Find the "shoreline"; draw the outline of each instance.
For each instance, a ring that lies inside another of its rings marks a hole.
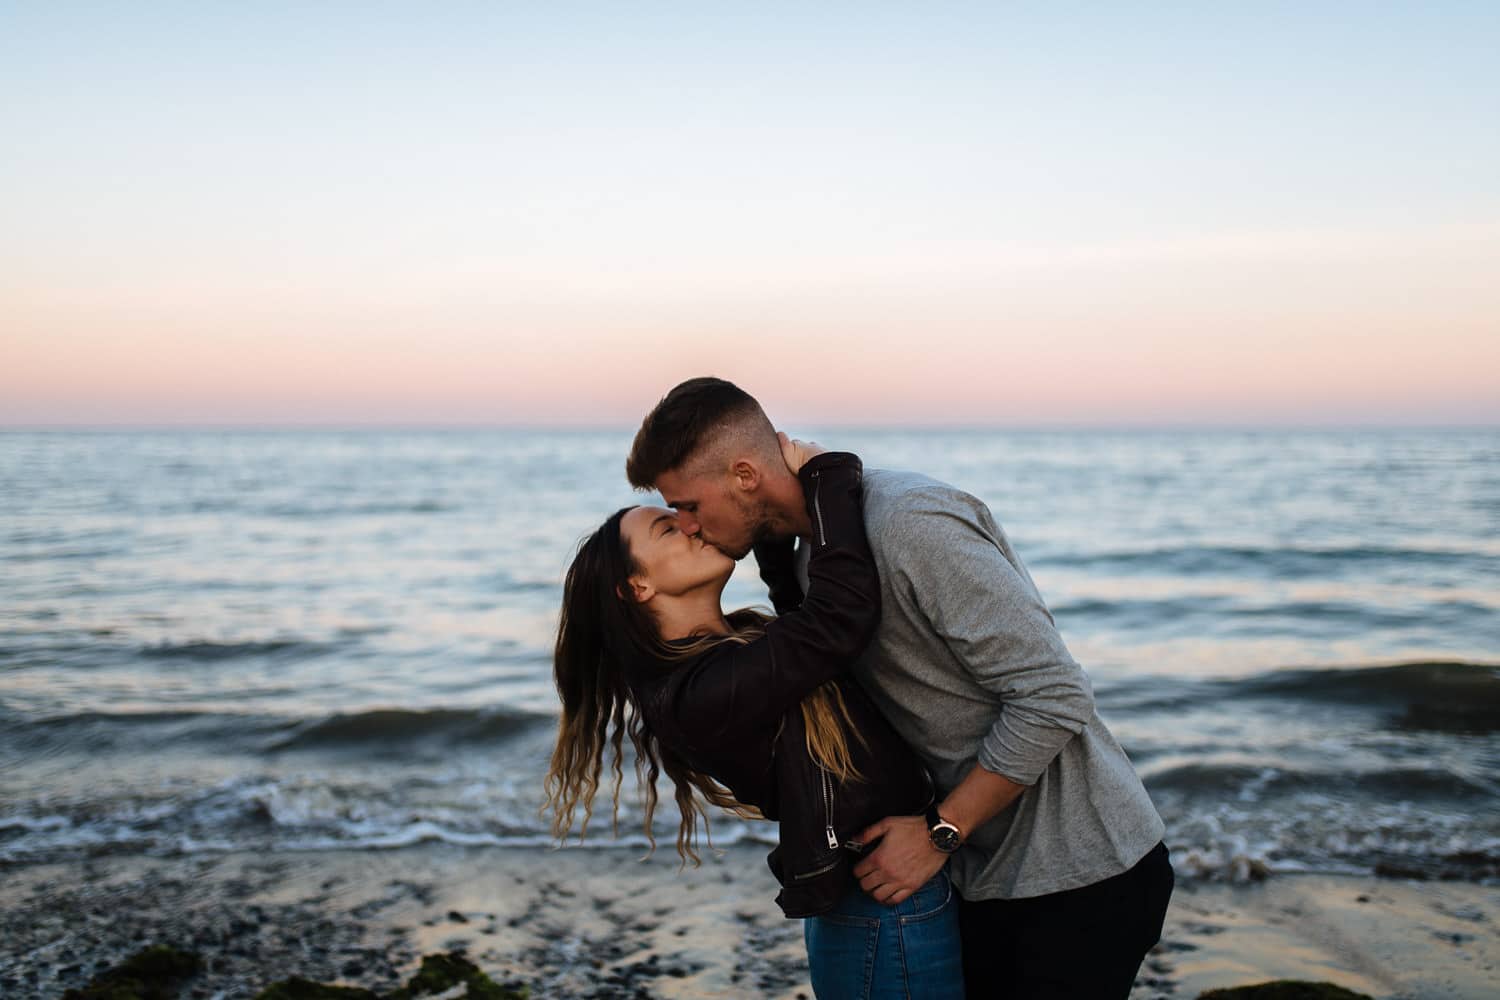
[[[641,863],[636,848],[504,848],[427,844],[379,851],[251,852],[175,857],[121,855],[0,870],[0,995],[56,997],[150,944],[168,944],[202,954],[206,967],[182,995],[240,999],[290,975],[390,991],[413,971],[423,955],[459,949],[500,984],[542,997],[727,997],[810,998],[800,922],[784,919],[774,905],[775,884],[757,844],[703,852],[703,865],[682,870],[669,846]],[[1143,964],[1132,998],[1192,998],[1209,989],[1280,979],[1326,980],[1382,1000],[1459,1000],[1500,995],[1500,888],[1467,883],[1301,874],[1245,885],[1179,880],[1161,942]]]

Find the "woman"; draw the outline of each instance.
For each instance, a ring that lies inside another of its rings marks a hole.
[[[861,461],[851,454],[829,452],[780,436],[783,458],[802,484],[813,530],[806,596],[793,575],[791,542],[759,544],[755,551],[780,616],[771,620],[748,609],[724,614],[719,600],[735,564],[720,551],[678,531],[673,510],[638,506],[618,511],[581,545],[565,581],[554,672],[564,709],[546,788],[556,836],[566,838],[580,807],[586,832],[608,745],[612,748],[613,806],[617,817],[624,735],[631,737],[646,799],[645,828],[650,837],[658,776],[666,771],[680,811],[677,852],[694,860],[700,802],[779,821],[780,839],[768,860],[782,888],[777,900],[787,917],[803,917],[814,990],[819,997],[963,997],[956,900],[943,872],[908,898],[887,906],[865,896],[851,870],[864,847],[850,838],[884,816],[922,813],[933,797],[925,770],[846,671],[872,636],[879,616],[879,584],[861,519]]]

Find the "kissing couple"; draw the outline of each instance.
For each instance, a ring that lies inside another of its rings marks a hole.
[[[1090,680],[1065,647],[1035,584],[985,503],[961,490],[917,473],[863,468],[860,458],[780,434],[753,396],[721,378],[695,378],[673,388],[644,419],[625,466],[633,487],[658,490],[666,504],[618,510],[582,542],[566,576],[554,665],[563,710],[546,788],[556,836],[566,837],[580,808],[586,825],[607,752],[618,775],[626,735],[643,772],[648,836],[663,771],[679,808],[678,853],[694,860],[698,821],[709,805],[778,822],[779,842],[767,860],[781,887],[777,902],[788,918],[802,918],[813,989],[819,999],[900,997],[1124,1000],[1147,951],[1159,940],[1174,881],[1162,821],[1128,758],[1096,712]],[[776,614],[723,609],[720,598],[737,560],[753,552]]]

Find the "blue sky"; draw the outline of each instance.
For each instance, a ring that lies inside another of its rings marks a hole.
[[[1412,421],[1487,420],[1497,415],[1473,369],[1497,360],[1500,185],[1500,6],[1485,4],[1028,5],[508,5],[494,4],[30,5],[0,6],[0,125],[12,140],[0,166],[0,293],[21,319],[0,341],[34,389],[15,392],[0,421],[58,420],[82,406],[96,419],[255,420],[278,365],[342,372],[337,357],[369,342],[382,359],[361,393],[319,410],[315,379],[278,398],[308,419],[365,419],[392,397],[387,367],[433,341],[493,372],[488,384],[420,365],[398,418],[442,420],[441,386],[468,400],[451,418],[508,420],[547,406],[522,390],[503,406],[511,374],[541,385],[568,372],[531,359],[559,346],[612,372],[641,352],[670,360],[632,391],[708,366],[761,378],[777,369],[762,358],[830,341],[841,349],[877,340],[878,382],[898,394],[909,347],[893,315],[995,367],[1032,357],[1042,378],[1076,355],[1113,358],[1122,339],[1177,356],[1207,335],[1226,345],[1202,363],[1229,373],[1301,336],[1321,342],[1328,391],[1305,419],[1371,420],[1392,376],[1434,350],[1444,359],[1402,405]],[[1140,399],[1042,405],[1048,420],[1187,419],[1226,397],[1241,420],[1269,393],[1280,413],[1304,388],[1259,381],[1238,396],[1189,392],[1154,409]],[[105,379],[118,365],[68,378],[124,339],[146,354],[192,355],[171,381]],[[1336,377],[1374,311],[1385,366],[1342,384]],[[980,384],[959,383],[961,419],[1021,421],[1044,400],[986,410]],[[194,395],[218,359],[246,376],[224,411]],[[631,409],[625,392],[589,416]],[[913,389],[903,419],[932,399]],[[1036,358],[1039,338],[1064,353]]]

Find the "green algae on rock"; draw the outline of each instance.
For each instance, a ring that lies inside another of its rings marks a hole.
[[[462,983],[468,988],[464,996],[469,1000],[526,1000],[527,993],[509,990],[497,984],[474,964],[457,952],[450,952],[446,954],[424,956],[419,970],[404,987],[392,994],[389,1000],[417,1000],[421,997],[450,990]]]
[[[97,975],[84,987],[67,990],[62,1000],[175,1000],[181,981],[195,974],[202,966],[198,955],[163,945],[156,945],[141,950],[123,962]]]
[[[1200,994],[1198,1000],[1373,1000],[1368,995],[1354,992],[1327,982],[1280,980],[1246,986],[1211,990]]]
[[[526,991],[517,992],[500,986],[474,964],[457,952],[424,956],[419,969],[403,987],[384,997],[368,989],[321,984],[295,977],[270,985],[257,994],[254,1000],[415,1000],[448,992],[461,985],[466,988],[461,1000],[527,1000]]]

